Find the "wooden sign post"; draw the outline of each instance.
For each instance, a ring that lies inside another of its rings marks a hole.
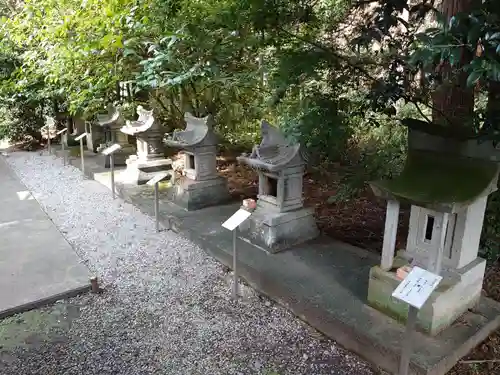
[[[117,150],[121,149],[121,145],[117,144],[113,144],[113,145],[107,148],[102,151],[102,155],[109,156],[110,160],[111,183],[112,197],[114,199],[116,198],[115,187],[114,165],[114,154]]]
[[[237,261],[237,249],[236,244],[238,227],[251,216],[251,212],[243,209],[239,209],[239,210],[223,223],[221,226],[233,232],[233,288],[232,295],[235,300],[238,296],[238,284]]]
[[[157,174],[145,184],[150,186],[154,186],[154,198],[155,218],[155,226],[156,232],[159,232],[159,188],[158,184],[163,180],[170,175],[170,172],[162,172]]]

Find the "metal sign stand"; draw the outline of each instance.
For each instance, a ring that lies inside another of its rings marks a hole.
[[[47,130],[47,137],[48,143],[47,142],[48,149],[48,153],[50,157],[51,153],[51,139],[50,128],[48,125]]]
[[[443,261],[444,245],[446,238],[446,230],[438,230],[448,226],[449,214],[444,213],[442,222],[437,227],[435,232],[442,234],[436,238],[438,251],[429,258],[428,271],[415,267],[405,279],[401,282],[392,295],[394,297],[409,304],[408,318],[406,324],[405,341],[401,353],[401,359],[399,365],[399,375],[408,375],[410,364],[411,355],[413,350],[413,336],[417,322],[418,312],[437,287],[443,278],[440,275]]]
[[[160,232],[159,223],[159,182],[160,182],[170,175],[170,172],[162,172],[157,174],[145,184],[150,186],[154,186],[154,199],[155,219],[155,228],[156,232]]]
[[[102,151],[102,155],[109,156],[110,160],[111,182],[112,198],[114,199],[116,198],[115,185],[115,180],[114,171],[115,173],[114,166],[114,154],[117,150],[121,149],[121,145],[117,144],[113,144],[113,145],[109,147]]]
[[[394,297],[408,304],[409,309],[400,362],[398,375],[408,375],[412,351],[413,351],[413,334],[414,336],[419,311],[437,287],[442,279],[439,275],[441,271],[446,231],[442,231],[439,249],[429,260],[428,271],[415,266],[408,276],[401,282],[392,295]],[[442,227],[446,227],[448,220],[448,214],[444,214]]]
[[[63,157],[63,165],[66,166],[66,157],[65,142],[67,138],[66,137],[67,128],[66,128],[64,129],[63,129],[58,132],[57,131],[57,135],[61,135],[61,141]]]
[[[238,258],[236,243],[237,239],[237,232],[239,225],[245,221],[251,216],[251,212],[243,209],[240,209],[235,213],[221,225],[231,231],[233,235],[233,281],[232,296],[235,301],[238,297],[239,293],[238,289],[239,289],[237,262]]]
[[[81,169],[84,176],[85,176],[84,156],[84,153],[83,138],[88,134],[85,132],[76,137],[75,140],[80,142],[81,163]]]

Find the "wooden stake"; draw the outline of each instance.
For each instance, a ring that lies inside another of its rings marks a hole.
[[[93,277],[90,279],[91,287],[91,292],[96,294],[101,292],[101,290],[99,286],[98,279],[97,277]]]

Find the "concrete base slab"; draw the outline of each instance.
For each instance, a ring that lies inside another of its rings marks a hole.
[[[38,307],[44,304],[53,302],[62,298],[70,297],[89,290],[90,286],[89,281],[90,277],[89,270],[83,265],[75,252],[29,192],[10,169],[4,159],[0,156],[0,204],[3,208],[0,212],[0,288],[1,292],[0,305],[0,318]]]
[[[203,181],[195,181],[185,177],[181,177],[175,181],[174,185],[169,190],[168,194],[168,199],[189,211],[196,210],[207,207],[227,203],[231,200],[226,179],[221,177]]]
[[[324,237],[320,237],[310,242],[297,246],[287,251],[276,254],[256,250],[255,246],[243,241],[238,241],[238,269],[241,276],[255,289],[280,303],[306,322],[352,351],[391,373],[397,373],[401,348],[404,340],[405,329],[404,325],[369,306],[366,300],[370,268],[380,263],[379,255]],[[418,332],[414,336],[414,352],[411,359],[410,374],[427,375],[443,375],[473,348],[483,341],[500,326],[500,304],[490,299],[481,297],[476,307],[466,313],[452,325],[434,337]],[[193,241],[225,265],[232,268],[232,234],[220,225],[241,207],[239,203],[206,208],[196,211],[188,211],[168,201],[165,195],[161,195],[160,210],[161,219],[167,229],[170,224],[172,229]],[[123,186],[119,192],[122,197],[135,205],[146,214],[154,216],[153,190],[135,186]]]

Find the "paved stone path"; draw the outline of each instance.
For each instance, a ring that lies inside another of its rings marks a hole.
[[[82,263],[70,245],[42,209],[26,187],[21,183],[7,164],[4,157],[0,155],[0,309],[0,317],[21,311],[48,301],[54,301],[65,296],[72,296],[89,287],[89,270]]]

